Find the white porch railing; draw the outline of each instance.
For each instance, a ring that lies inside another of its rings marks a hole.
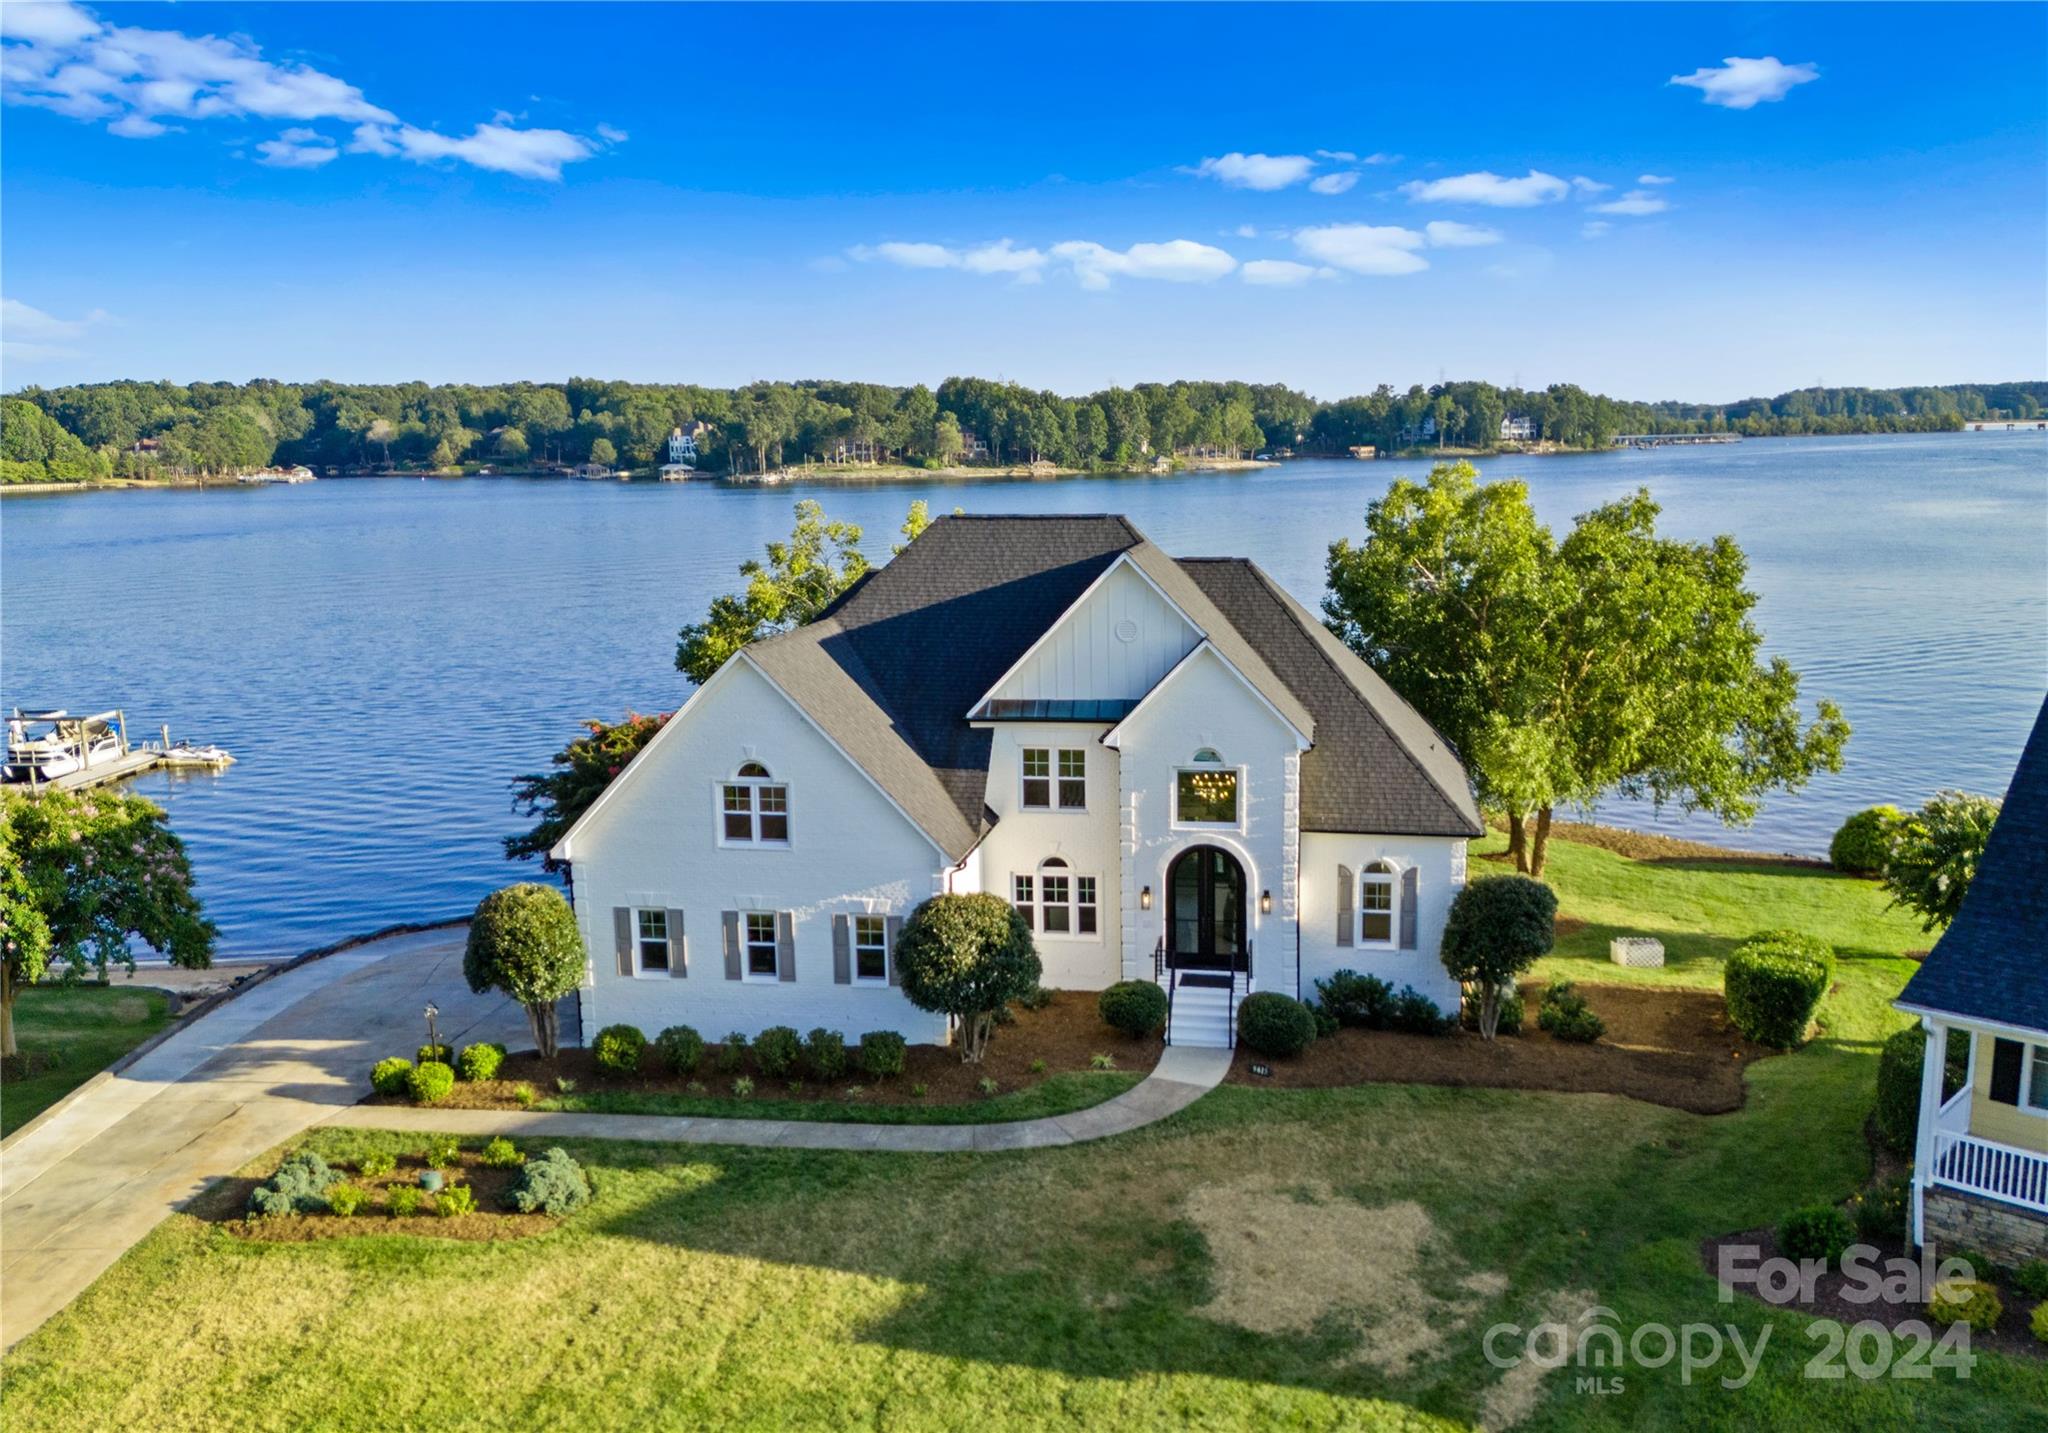
[[[1931,1174],[1932,1183],[2018,1204],[2048,1214],[2048,1156],[1941,1128],[1937,1125]]]

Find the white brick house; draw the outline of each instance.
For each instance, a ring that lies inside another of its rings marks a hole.
[[[576,909],[594,961],[581,997],[584,1026],[692,1024],[709,1038],[777,1025],[899,1031],[914,1042],[944,1040],[944,1020],[912,1008],[895,983],[892,942],[904,916],[935,892],[996,891],[1028,915],[1050,986],[1095,990],[1121,979],[1159,979],[1172,992],[1175,1043],[1227,1043],[1238,999],[1254,989],[1313,996],[1313,981],[1346,966],[1419,988],[1453,1011],[1459,994],[1436,957],[1447,904],[1465,877],[1465,842],[1483,832],[1464,771],[1443,739],[1309,613],[1248,561],[1169,558],[1120,517],[941,518],[891,564],[870,573],[817,622],[745,648],[699,689],[553,850],[572,866]]]

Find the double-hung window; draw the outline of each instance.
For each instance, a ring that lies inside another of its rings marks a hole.
[[[1098,880],[1094,875],[1076,875],[1063,858],[1053,857],[1042,863],[1035,874],[1013,876],[1013,901],[1028,925],[1040,933],[1053,936],[1093,936],[1099,933]]]
[[[1018,875],[1013,878],[1013,904],[1023,917],[1027,926],[1036,930],[1034,891],[1034,877],[1030,875]]]
[[[1081,811],[1086,809],[1086,749],[1026,747],[1021,750],[1022,787],[1021,806],[1027,810]]]
[[[2048,1046],[2034,1045],[2029,1048],[2028,1075],[2023,1092],[2023,1102],[2030,1110],[2048,1115]]]
[[[636,910],[636,951],[638,972],[642,974],[666,974],[670,969],[670,944],[667,909],[650,908]]]
[[[722,843],[729,845],[788,845],[790,833],[788,786],[774,780],[766,767],[756,761],[742,765],[731,780],[722,784],[720,807]]]
[[[1039,870],[1042,928],[1046,934],[1068,934],[1071,930],[1071,879],[1066,863],[1058,858],[1052,858],[1042,864]]]
[[[1382,861],[1368,866],[1362,871],[1360,895],[1360,939],[1363,944],[1393,944],[1395,923],[1395,873],[1389,864]]]
[[[887,918],[880,915],[855,915],[852,920],[853,978],[858,982],[886,984],[888,977]]]
[[[772,980],[778,978],[778,947],[776,931],[776,918],[773,912],[747,912],[744,917],[744,956],[746,977],[752,979]]]

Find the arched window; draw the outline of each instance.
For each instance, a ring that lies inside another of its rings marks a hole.
[[[788,785],[775,781],[767,767],[755,760],[741,764],[733,778],[720,786],[720,843],[730,845],[787,845],[789,841]]]
[[[1360,909],[1360,939],[1363,944],[1393,944],[1395,928],[1397,876],[1393,866],[1385,861],[1377,861],[1365,867],[1361,874]]]
[[[1234,826],[1238,824],[1239,771],[1223,767],[1221,755],[1214,747],[1203,746],[1195,751],[1189,766],[1179,768],[1176,774],[1174,818],[1178,825],[1211,825]]]
[[[1032,929],[1050,936],[1095,936],[1099,930],[1097,877],[1090,875],[1076,875],[1064,858],[1048,857],[1033,874],[1019,874],[1013,877],[1013,902]]]
[[[1193,764],[1221,764],[1222,759],[1217,751],[1211,747],[1202,747],[1195,751],[1192,760]]]

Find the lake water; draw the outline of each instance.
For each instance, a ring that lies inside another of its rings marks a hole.
[[[526,480],[332,480],[292,487],[24,496],[0,504],[0,705],[126,708],[133,731],[225,744],[239,763],[219,777],[149,777],[133,785],[166,805],[189,846],[226,955],[290,953],[395,922],[453,915],[527,869],[503,861],[499,840],[523,824],[509,808],[508,779],[543,767],[584,717],[673,708],[688,692],[672,665],[676,629],[734,583],[737,564],[789,530],[791,503],[807,495],[866,527],[868,552],[883,559],[913,497],[941,512],[1122,512],[1173,555],[1249,555],[1315,609],[1329,541],[1362,534],[1364,509],[1395,475],[1425,473],[1425,462],[1304,461],[1244,474],[770,488]],[[1844,772],[1769,803],[1751,828],[1606,806],[1606,819],[1752,848],[1820,853],[1844,814],[1878,800],[1914,805],[1941,786],[2002,793],[2048,681],[2048,440],[2037,434],[1752,440],[1737,445],[1483,462],[1486,474],[1526,476],[1541,516],[1561,531],[1575,514],[1643,484],[1664,504],[1664,531],[1694,538],[1729,532],[1748,551],[1766,643],[1802,671],[1807,695],[1836,699],[1855,727]]]

